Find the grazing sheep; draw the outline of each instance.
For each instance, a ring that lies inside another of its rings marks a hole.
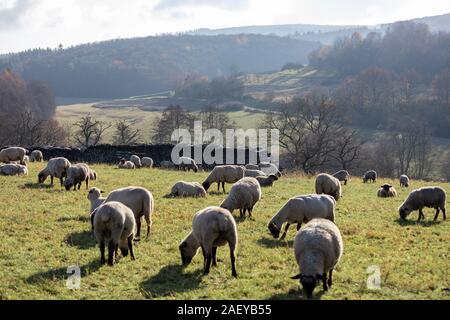
[[[91,170],[87,164],[82,163],[71,166],[67,169],[67,176],[64,182],[65,189],[68,191],[73,187],[74,191],[76,191],[78,185],[78,190],[80,190],[82,183],[85,182],[86,186],[86,190],[89,189],[89,183]]]
[[[244,177],[245,168],[241,166],[233,165],[225,165],[223,166],[216,166],[202,184],[206,191],[210,188],[211,184],[215,182],[218,183],[218,192],[220,189],[220,184],[222,184],[223,191],[225,194],[225,183],[234,183],[238,181]]]
[[[255,205],[261,198],[262,193],[261,188],[259,182],[255,178],[249,177],[245,177],[233,185],[227,198],[222,202],[221,207],[226,209],[233,213],[234,210],[239,209],[241,218],[245,216],[246,211],[248,211],[250,217],[252,216],[252,212]]]
[[[333,178],[334,177],[340,181],[340,182],[344,182],[344,185],[347,185],[347,183],[350,179],[350,175],[347,170],[342,170],[333,174]]]
[[[60,180],[61,187],[63,186],[64,180],[67,174],[67,171],[71,165],[70,161],[62,157],[54,158],[48,161],[47,165],[38,175],[38,182],[43,184],[49,175],[51,178],[51,185],[53,185],[54,177],[59,178]]]
[[[419,189],[413,190],[409,195],[405,201],[399,208],[399,213],[401,218],[405,220],[408,215],[413,211],[418,210],[419,212],[419,216],[418,221],[425,218],[423,212],[423,208],[427,207],[436,209],[436,213],[434,219],[436,222],[438,216],[441,209],[443,213],[443,220],[446,220],[446,211],[445,207],[446,203],[446,193],[444,189],[440,187],[424,187]]]
[[[284,232],[280,240],[284,240],[287,234],[287,232],[291,224],[297,224],[297,231],[301,228],[302,223],[311,221],[312,219],[319,218],[327,219],[334,222],[335,216],[336,201],[332,196],[326,195],[302,195],[290,199],[278,212],[278,213],[273,216],[268,225],[269,230],[275,239],[279,237],[283,224],[287,222]]]
[[[42,152],[38,150],[35,150],[31,152],[30,157],[31,162],[43,162],[44,159],[43,154]]]
[[[263,171],[257,170],[249,170],[245,169],[244,176],[247,177],[251,177],[255,178],[259,176],[266,176],[266,175]]]
[[[0,151],[0,162],[8,163],[13,162],[18,160],[21,165],[25,165],[24,159],[29,150],[19,147],[9,147],[11,148],[7,148]]]
[[[89,180],[94,181],[96,181],[98,179],[98,175],[97,175],[96,171],[95,171],[91,169],[89,171]]]
[[[317,195],[318,194],[326,194],[330,195],[334,197],[336,201],[338,201],[342,195],[342,190],[340,181],[334,177],[328,174],[323,173],[325,174],[321,174],[316,177],[315,187]]]
[[[278,180],[278,177],[275,175],[272,175],[268,176],[260,176],[256,177],[261,187],[272,187],[274,183],[274,182]]]
[[[199,247],[202,248],[204,259],[204,275],[209,274],[211,263],[214,268],[217,264],[217,260],[216,255],[217,251],[217,247],[226,245],[228,243],[230,249],[230,253],[232,272],[232,276],[237,277],[235,262],[236,261],[235,252],[237,246],[238,240],[237,228],[235,220],[229,211],[223,208],[215,207],[210,207],[198,212],[194,217],[192,225],[192,231],[179,245],[183,266],[188,265],[197,253]]]
[[[136,167],[134,163],[130,161],[126,161],[125,159],[122,159],[119,164],[118,167],[120,169],[127,169],[132,170],[136,169]]]
[[[373,170],[369,170],[371,171],[366,172],[363,177],[363,183],[366,183],[370,181],[375,182],[376,182],[377,178],[377,172]]]
[[[112,266],[114,263],[114,256],[117,260],[118,250],[120,248],[122,254],[125,258],[130,253],[131,260],[135,260],[133,249],[133,242],[136,231],[136,225],[133,213],[131,209],[119,202],[107,202],[93,211],[91,215],[91,222],[94,233],[100,248],[101,264],[105,264],[105,241],[108,241],[108,265]]]
[[[263,174],[268,176],[270,175],[274,175],[280,178],[282,174],[281,173],[278,168],[278,166],[272,163],[266,162],[261,162],[259,165],[261,171],[265,173]]]
[[[257,165],[253,164],[248,164],[244,167],[248,170],[258,170],[261,168]]]
[[[147,168],[153,168],[154,164],[154,163],[153,159],[152,159],[148,157],[143,157],[141,161],[142,167]]]
[[[188,171],[193,170],[194,172],[198,172],[199,170],[199,169],[195,161],[192,159],[188,157],[181,157],[179,160],[179,164],[178,166],[179,170]]]
[[[133,211],[137,224],[137,228],[136,241],[140,241],[141,218],[144,217],[146,221],[147,225],[147,239],[150,234],[150,230],[152,223],[151,216],[153,212],[154,208],[154,200],[153,196],[150,191],[144,188],[140,187],[128,187],[116,190],[110,193],[104,202],[117,201],[122,203],[127,206]]]
[[[170,161],[163,161],[160,163],[160,167],[164,169],[171,169],[175,168],[175,165]]]
[[[130,158],[130,162],[132,162],[135,166],[137,168],[141,168],[142,166],[141,160],[138,156],[134,155],[133,154]]]
[[[28,170],[26,166],[18,164],[6,164],[1,166],[0,167],[0,175],[9,176],[19,176],[23,175],[27,176],[28,174]]]
[[[191,182],[179,181],[172,187],[171,192],[169,196],[174,197],[206,197],[207,193],[203,186],[197,182]]]
[[[393,186],[388,184],[384,184],[386,185],[381,186],[377,193],[377,196],[381,198],[395,197],[397,196],[397,192]]]
[[[101,196],[104,192],[101,190],[97,188],[91,188],[88,193],[88,195],[87,197],[91,204],[90,211],[91,213],[97,208],[105,202],[106,198]]]
[[[301,273],[291,278],[294,279],[299,279],[308,298],[311,298],[313,292],[319,281],[323,282],[323,291],[327,291],[332,285],[332,274],[334,269],[341,259],[343,252],[343,242],[341,234],[338,227],[331,221],[324,219],[315,219],[311,221],[301,230],[297,234],[294,241],[294,247],[295,257],[300,269]]]
[[[403,187],[409,187],[409,180],[408,176],[404,175],[401,175],[400,178],[400,186]]]

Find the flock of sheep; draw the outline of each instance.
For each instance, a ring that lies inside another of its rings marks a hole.
[[[216,166],[203,183],[179,181],[172,188],[169,197],[205,197],[212,184],[217,183],[218,189],[226,193],[225,184],[233,184],[229,193],[219,206],[204,208],[193,217],[192,230],[180,244],[179,248],[183,265],[189,264],[201,247],[204,259],[204,274],[208,274],[211,267],[217,264],[216,254],[217,248],[229,244],[232,275],[237,278],[235,250],[238,242],[238,234],[235,220],[232,213],[239,209],[241,217],[252,215],[254,207],[261,198],[262,192],[261,188],[271,186],[282,176],[277,167],[269,162],[246,166],[230,165]],[[298,230],[294,242],[295,256],[301,272],[292,279],[299,279],[307,296],[311,297],[316,286],[322,282],[324,292],[332,285],[332,274],[343,253],[343,241],[338,226],[334,223],[336,204],[342,196],[341,181],[346,185],[350,179],[350,174],[344,170],[331,175],[323,173],[318,175],[315,182],[316,194],[300,195],[289,199],[268,223],[268,229],[274,238],[279,238],[285,224],[281,239],[284,239],[291,224],[296,224]],[[149,190],[139,187],[128,187],[113,191],[106,197],[102,197],[102,191],[96,188],[89,188],[88,196],[91,206],[90,215],[92,228],[100,248],[101,263],[113,265],[120,249],[123,256],[129,255],[134,260],[133,242],[140,240],[141,220],[143,216],[147,225],[147,238],[150,234],[155,201],[152,194]],[[54,177],[60,179],[60,184],[67,189],[79,190],[84,182],[89,187],[89,181],[97,179],[97,174],[85,164],[72,164],[66,158],[55,158],[49,160],[45,168],[38,173],[38,181],[43,184],[50,175],[52,185]],[[444,221],[446,217],[445,207],[446,193],[441,187],[425,187],[411,192],[399,209],[399,215],[403,220],[413,211],[419,210],[419,220],[424,218],[423,207],[436,208],[435,221],[442,209]],[[14,147],[0,151],[0,162],[8,163],[0,167],[0,174],[5,175],[14,175],[27,174],[26,161],[44,161],[41,151],[33,151],[28,160],[25,149]],[[153,168],[153,159],[132,156],[130,160],[122,159],[118,165],[119,169],[133,169],[145,167]],[[164,169],[177,167],[181,170],[192,170],[197,173],[199,168],[193,159],[182,157],[178,165],[168,162],[160,164]],[[397,193],[393,185],[385,184],[378,191],[378,197],[396,197]],[[363,183],[377,182],[377,173],[369,170],[363,177]],[[403,175],[400,178],[400,187],[408,187],[410,183],[407,176]],[[108,243],[108,261],[105,257],[105,243]]]

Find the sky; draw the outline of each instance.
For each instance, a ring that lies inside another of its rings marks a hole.
[[[166,33],[179,32],[201,28],[218,28],[254,25],[287,24],[306,23],[310,24],[371,25],[428,16],[450,13],[450,0],[444,0],[311,0],[0,0],[0,53],[15,52],[32,48],[55,48],[60,44],[66,47],[72,45],[118,38],[138,37]]]

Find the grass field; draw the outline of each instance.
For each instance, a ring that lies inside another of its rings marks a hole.
[[[176,180],[201,181],[208,173],[190,173],[185,176],[181,172],[156,170],[123,171],[104,165],[93,165],[100,178],[94,185],[108,192],[123,186],[138,185],[150,189],[156,200],[151,239],[140,242],[135,248],[136,260],[123,259],[113,267],[100,266],[98,249],[89,225],[87,192],[64,192],[57,186],[50,188],[36,184],[36,174],[44,164],[31,164],[29,177],[0,177],[2,200],[0,206],[0,299],[303,299],[298,282],[289,278],[299,272],[292,250],[295,228],[291,228],[285,241],[274,240],[269,234],[266,225],[271,216],[292,196],[314,192],[314,180],[294,175],[284,176],[273,188],[263,189],[263,198],[255,207],[254,218],[238,222],[239,243],[237,254],[237,269],[239,276],[236,280],[231,275],[228,247],[218,249],[219,266],[213,269],[208,277],[202,276],[203,259],[200,252],[189,267],[183,270],[177,246],[190,230],[193,215],[199,210],[211,205],[219,205],[224,197],[221,193],[210,195],[205,199],[168,199],[163,197]],[[377,199],[376,194],[377,184],[364,185],[356,178],[343,188],[344,198],[338,203],[337,222],[343,235],[345,248],[343,258],[335,273],[333,288],[323,295],[317,288],[314,296],[324,299],[449,299],[450,275],[449,264],[450,244],[449,221],[432,222],[433,210],[425,210],[426,222],[416,223],[417,213],[411,216],[409,222],[399,222],[397,208],[410,190],[399,190],[399,197],[395,199]],[[66,287],[67,268],[73,265],[80,265],[82,277],[80,290],[71,290]],[[381,290],[371,291],[366,288],[367,268],[374,265],[379,266],[381,273]],[[414,180],[412,187],[418,187],[426,184]],[[443,184],[443,188],[450,193],[450,184]]]

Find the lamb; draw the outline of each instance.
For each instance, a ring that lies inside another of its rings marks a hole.
[[[223,191],[225,194],[225,183],[234,183],[238,181],[244,177],[245,168],[241,166],[233,165],[226,165],[222,166],[216,166],[202,184],[207,192],[213,182],[218,182],[218,192],[220,189],[220,184],[222,184]]]
[[[119,164],[119,166],[118,164],[119,169],[127,169],[132,170],[136,168],[135,164],[134,163],[130,161],[126,161],[125,159],[122,159]]]
[[[68,169],[71,165],[70,161],[62,157],[54,158],[48,161],[47,165],[38,175],[38,182],[43,184],[49,175],[51,178],[51,185],[53,185],[54,177],[59,178],[60,180],[61,187],[63,186],[64,178],[66,177]]]
[[[78,185],[78,190],[80,190],[82,183],[85,182],[86,186],[86,191],[89,187],[89,183],[91,170],[87,164],[80,163],[82,164],[77,164],[69,167],[67,170],[67,176],[65,181],[64,182],[65,189],[68,191],[73,187],[74,191],[76,191]]]
[[[179,181],[172,187],[171,192],[169,196],[172,197],[206,197],[207,193],[203,186],[197,182],[191,182]]]
[[[224,208],[228,210],[232,213],[236,209],[240,209],[240,216],[244,218],[246,211],[248,211],[250,217],[252,216],[252,212],[255,205],[261,198],[261,188],[259,182],[255,178],[249,177],[245,177],[233,185],[230,192],[228,196],[222,203],[220,207]]]
[[[104,192],[101,190],[97,188],[91,188],[88,193],[88,195],[87,197],[91,204],[90,211],[91,213],[97,208],[105,202],[106,198],[101,196]]]
[[[272,218],[268,224],[268,228],[270,232],[275,239],[279,237],[283,224],[287,222],[284,232],[280,240],[284,240],[287,234],[287,232],[291,224],[297,224],[297,230],[300,230],[302,223],[306,223],[316,218],[328,219],[334,223],[335,217],[336,200],[332,196],[326,195],[301,195],[290,199]]]
[[[138,156],[134,155],[133,154],[130,158],[130,162],[132,162],[135,166],[137,168],[141,168],[142,166],[141,160]]]
[[[377,193],[377,196],[381,198],[395,197],[397,196],[397,192],[393,186],[388,184],[384,184],[386,185],[381,186]]]
[[[266,176],[266,175],[263,171],[257,170],[251,170],[245,169],[244,175],[246,176],[244,177],[251,177],[255,178],[259,176]]]
[[[371,171],[366,172],[363,177],[363,183],[366,183],[370,181],[375,182],[376,182],[377,178],[377,172],[373,170],[369,170]]]
[[[405,175],[401,175],[400,178],[400,187],[409,187],[409,180],[408,176]]]
[[[328,174],[321,174],[317,176],[315,184],[316,193],[319,194],[326,194],[330,195],[334,197],[336,201],[338,201],[342,195],[342,193],[341,184],[339,180],[332,176]]]
[[[0,162],[9,163],[16,161],[19,161],[20,165],[25,165],[25,163],[24,159],[29,150],[19,147],[9,147],[11,148],[7,148],[0,151]]]
[[[133,242],[136,231],[136,225],[133,213],[131,209],[119,202],[112,201],[102,205],[93,211],[91,215],[91,225],[100,248],[101,264],[105,265],[105,241],[108,241],[108,265],[113,266],[114,262],[114,256],[117,260],[118,250],[120,248],[122,254],[125,258],[130,253],[131,260],[135,260],[133,248]]]
[[[122,203],[127,206],[133,211],[137,225],[137,233],[135,238],[138,242],[140,239],[141,219],[143,215],[147,224],[147,239],[150,234],[150,230],[152,223],[151,216],[153,212],[154,208],[154,200],[153,196],[150,191],[144,188],[140,187],[134,187],[130,186],[132,187],[128,187],[116,190],[110,193],[104,202],[117,201]]]
[[[248,164],[244,167],[248,170],[260,170],[260,167],[258,165],[252,164]]]
[[[237,277],[236,266],[236,259],[235,252],[237,247],[238,239],[237,228],[235,220],[229,211],[223,208],[215,207],[209,207],[198,212],[194,217],[192,225],[192,232],[183,240],[179,246],[183,266],[189,265],[193,258],[197,253],[199,246],[202,250],[204,259],[204,275],[209,274],[211,263],[213,267],[217,266],[217,260],[216,255],[217,251],[217,247],[226,245],[228,243],[230,250],[231,265],[233,277]]]
[[[193,170],[194,172],[198,172],[199,170],[199,169],[195,161],[192,159],[188,157],[181,157],[179,160],[179,167],[178,165],[179,170],[187,171],[185,170],[187,169],[188,171]]]
[[[43,162],[44,158],[43,159],[43,154],[42,152],[38,150],[35,150],[31,152],[30,157],[31,162]]]
[[[261,187],[272,187],[274,183],[274,182],[278,180],[278,177],[275,175],[272,175],[268,176],[260,176],[256,177]]]
[[[0,167],[0,175],[9,176],[19,176],[23,175],[27,176],[28,174],[28,170],[26,166],[18,164],[6,164],[1,166]]]
[[[323,287],[323,291],[327,291],[333,285],[332,276],[333,270],[339,262],[342,256],[344,247],[342,237],[338,227],[331,221],[324,219],[314,219],[307,224],[302,230],[297,233],[294,242],[294,247],[295,257],[300,269],[300,273],[290,279],[299,279],[308,298],[312,298],[312,294],[319,281],[322,281]]]
[[[405,201],[399,208],[399,212],[401,219],[406,220],[406,218],[412,211],[419,210],[419,216],[418,221],[425,218],[423,212],[423,208],[427,207],[436,209],[436,213],[434,219],[435,222],[439,215],[441,209],[443,213],[443,220],[446,220],[446,211],[445,207],[446,203],[446,193],[444,189],[440,187],[424,187],[419,189],[413,190],[409,195]]]
[[[148,157],[143,157],[141,161],[142,167],[147,168],[153,168],[154,164],[154,163],[153,159],[152,159]]]
[[[347,185],[347,183],[350,179],[350,175],[348,171],[344,170],[342,170],[333,174],[333,177],[337,178],[340,182],[344,182],[344,185]]]

